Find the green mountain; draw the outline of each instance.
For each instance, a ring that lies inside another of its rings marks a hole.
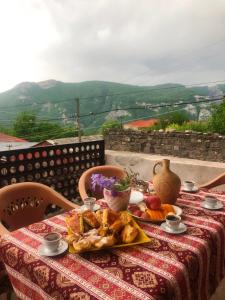
[[[32,111],[41,119],[47,119],[65,124],[72,124],[75,122],[74,115],[76,112],[76,98],[80,98],[80,107],[81,123],[83,128],[98,127],[106,120],[112,118],[118,118],[123,122],[141,118],[157,116],[171,110],[176,110],[182,107],[158,107],[146,109],[146,105],[152,105],[156,106],[180,102],[191,102],[196,100],[196,95],[203,96],[215,95],[218,91],[223,89],[225,85],[221,85],[214,90],[206,86],[196,87],[186,87],[180,84],[167,84],[152,86],[141,86],[99,81],[90,81],[78,83],[66,83],[54,80],[48,80],[41,82],[27,82],[21,83],[9,90],[0,94],[0,125],[7,126],[11,126],[13,121],[18,113],[22,111]],[[192,118],[197,118],[202,108],[206,110],[208,104],[203,103],[196,106],[190,104],[183,106]]]

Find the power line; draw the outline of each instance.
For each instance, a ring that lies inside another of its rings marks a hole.
[[[119,108],[108,110],[107,110],[100,112],[96,113],[92,113],[92,115],[97,115],[111,112],[115,111],[128,110],[138,109],[142,110],[146,110],[146,108],[150,109],[166,107],[177,106],[192,104],[207,103],[211,102],[215,102],[223,100],[223,98],[214,98],[216,99],[202,100],[190,102],[180,102],[167,104],[155,105],[148,105],[148,104],[142,107],[129,107]],[[81,117],[85,117],[90,116],[90,112],[89,114],[83,115],[81,115]],[[220,95],[223,96],[224,98],[224,95]]]

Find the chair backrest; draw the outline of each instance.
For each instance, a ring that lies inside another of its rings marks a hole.
[[[225,173],[222,173],[222,174],[218,176],[212,180],[206,183],[199,186],[201,188],[210,188],[208,189],[212,188],[222,185],[224,185],[225,183]]]
[[[45,185],[39,183],[31,182],[27,182],[23,183],[18,183],[7,186],[0,189],[0,221],[7,229],[11,231],[28,225],[42,220],[44,219],[47,206],[51,204],[55,204],[60,207],[61,207],[67,211],[77,207],[76,205],[66,199],[61,195],[49,187]]]
[[[123,178],[127,175],[123,168],[111,165],[105,165],[103,166],[99,166],[91,168],[85,171],[81,176],[79,180],[78,186],[80,195],[82,199],[82,200],[89,196],[88,193],[90,190],[92,196],[97,198],[98,199],[103,198],[103,196],[102,192],[98,191],[99,190],[93,191],[91,189],[91,184],[90,179],[91,175],[95,173],[104,175],[104,176],[108,177],[115,176],[119,178]]]

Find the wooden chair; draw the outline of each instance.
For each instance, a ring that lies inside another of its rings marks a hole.
[[[110,177],[115,176],[119,178],[123,178],[127,175],[125,171],[121,168],[116,166],[110,165],[103,165],[105,166],[101,166],[93,167],[85,171],[81,176],[79,180],[78,187],[80,195],[82,200],[89,196],[90,196],[90,190],[91,192],[91,196],[95,197],[98,199],[103,198],[103,196],[102,192],[98,191],[99,190],[93,191],[91,191],[91,186],[90,181],[91,175],[95,173],[105,175],[103,176]]]
[[[43,220],[45,217],[45,213],[46,209],[49,205],[54,204],[62,208],[66,211],[68,211],[77,207],[76,205],[66,199],[60,194],[51,188],[45,185],[39,183],[31,182],[27,182],[23,183],[18,183],[3,187],[0,191],[0,236],[4,234],[22,227],[27,226],[33,223]]]
[[[214,179],[204,184],[199,186],[201,188],[206,188],[210,189],[221,185],[225,184],[225,173],[224,173],[220,175]]]

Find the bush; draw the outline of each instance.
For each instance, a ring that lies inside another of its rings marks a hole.
[[[225,134],[225,100],[223,100],[223,101],[220,105],[216,106],[213,107],[213,111],[212,116],[210,120],[210,126],[213,132],[219,133],[221,134]]]
[[[171,124],[166,128],[167,130],[174,129],[177,131],[183,131],[188,130],[198,132],[210,132],[210,123],[207,121],[192,121],[190,122],[186,122],[181,125],[175,124]]]
[[[117,120],[109,120],[107,121],[101,126],[101,130],[100,130],[102,134],[106,134],[109,129],[114,128],[121,128],[121,123]]]

